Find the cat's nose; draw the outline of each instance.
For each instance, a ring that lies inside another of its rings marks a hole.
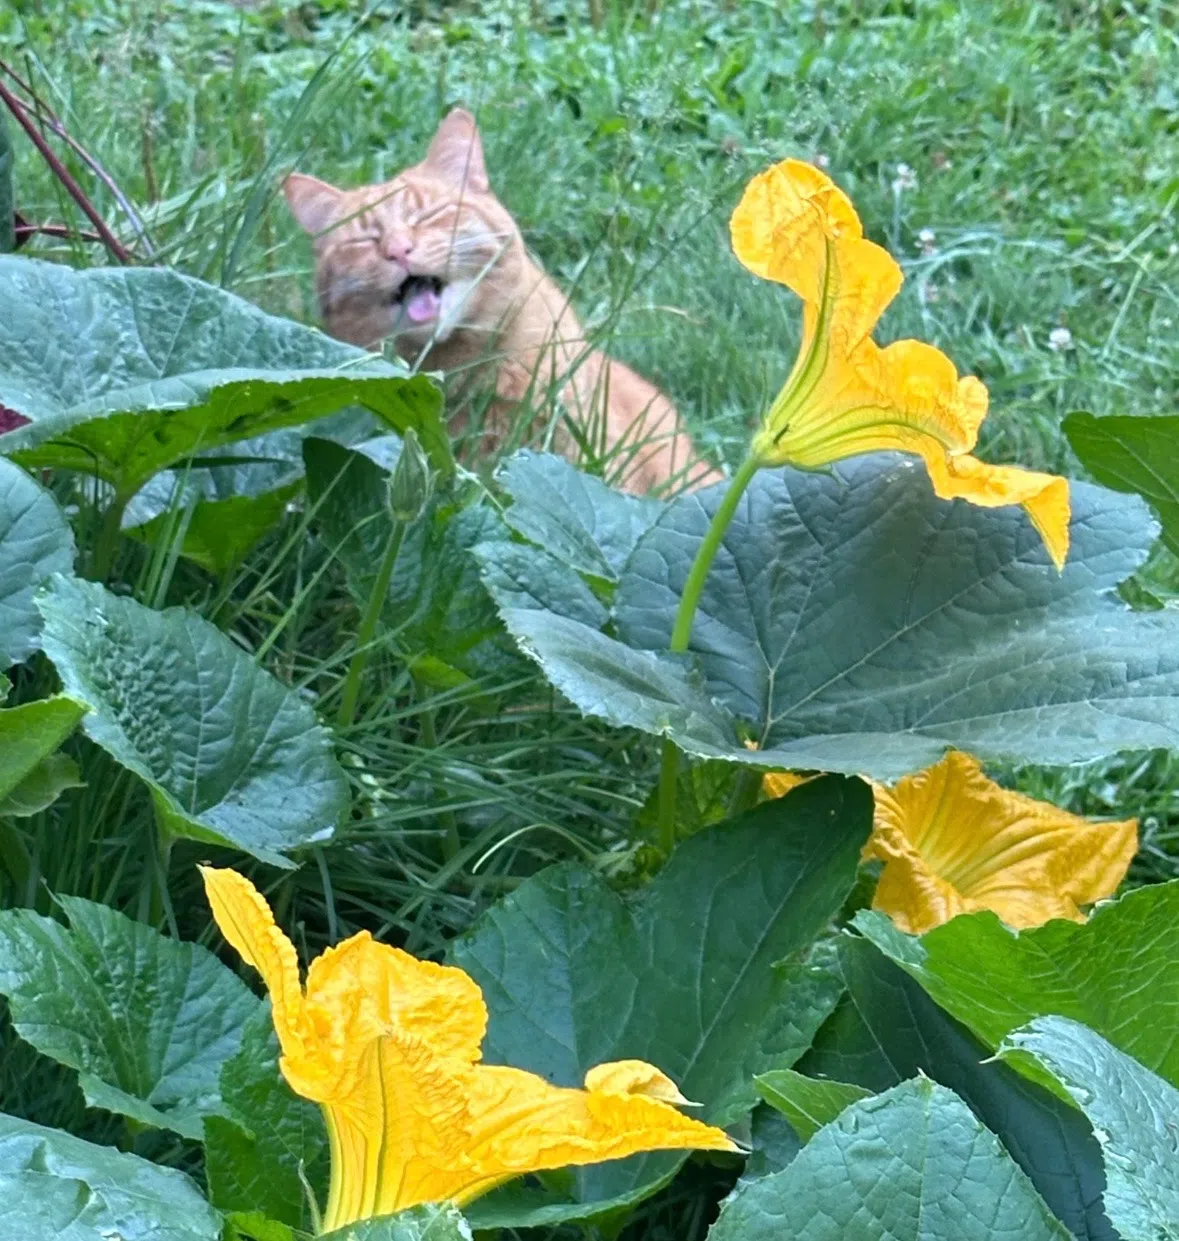
[[[384,256],[389,260],[396,262],[404,267],[408,266],[409,257],[413,249],[413,240],[407,236],[395,234],[387,234],[383,240],[382,247]]]

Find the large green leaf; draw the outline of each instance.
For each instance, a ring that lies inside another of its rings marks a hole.
[[[511,457],[498,476],[514,501],[504,518],[513,529],[577,571],[616,583],[636,543],[657,519],[665,506],[655,499],[628,495],[614,490],[599,479],[582,473],[564,459],[548,454],[523,451]]]
[[[283,852],[329,837],[348,804],[348,783],[332,752],[331,742],[308,703],[269,674],[213,625],[180,607],[157,612],[91,583],[55,577],[38,601],[45,620],[44,645],[70,696],[90,708],[83,727],[93,740],[149,784],[161,820],[175,834],[234,846],[274,865],[291,866]]]
[[[809,1077],[794,1070],[771,1070],[755,1078],[755,1084],[762,1099],[782,1113],[802,1140],[808,1142],[815,1132],[834,1119],[848,1106],[871,1092],[855,1084]]]
[[[1104,1196],[1105,1210],[1123,1241],[1179,1241],[1179,1091],[1083,1025],[1062,1017],[1042,1017],[1010,1035],[1001,1053],[1009,1057],[1030,1056],[1058,1080],[1089,1119],[1101,1145],[1108,1184]]]
[[[12,251],[15,246],[15,202],[13,170],[14,166],[14,156],[5,113],[0,110],[0,254]]]
[[[404,532],[381,617],[387,629],[394,631],[396,647],[416,666],[423,655],[470,677],[509,666],[518,659],[502,630],[494,607],[481,582],[473,548],[482,542],[504,537],[503,525],[487,505],[456,510],[447,498],[439,498]],[[343,564],[352,594],[362,609],[366,606],[392,532],[386,485],[397,447],[366,444],[353,449],[325,439],[310,438],[304,448],[309,497],[323,536]]]
[[[991,1052],[933,1003],[917,984],[866,941],[843,936],[839,944],[839,971],[848,990],[835,1012],[819,1032],[811,1051],[797,1064],[798,1071],[882,1091],[921,1072],[957,1093],[1000,1139],[1052,1209],[1080,1241],[1118,1241],[1099,1205],[1103,1179],[1100,1151],[1084,1118],[1067,1103],[1006,1065],[991,1061]]]
[[[871,794],[862,782],[832,777],[813,782],[736,820],[703,831],[684,842],[658,876],[628,903],[583,867],[561,866],[544,872],[495,907],[453,948],[453,958],[481,984],[490,1014],[485,1058],[530,1069],[561,1085],[580,1085],[588,1069],[605,1060],[645,1058],[671,1075],[714,1123],[731,1123],[757,1102],[750,1079],[757,1072],[788,1066],[802,1054],[839,993],[829,973],[783,962],[801,953],[839,908],[851,886],[871,815]],[[568,1201],[515,1221],[537,1224],[587,1216],[656,1189],[682,1160],[674,1155],[653,1155],[576,1171]],[[470,1208],[473,1221],[481,1227],[497,1207],[495,1196]]]
[[[165,268],[77,269],[10,256],[0,258],[0,401],[32,421],[0,438],[0,451],[31,465],[74,468],[104,477],[127,500],[156,472],[192,455],[285,426],[302,424],[352,404],[364,406],[397,430],[413,426],[440,470],[452,469],[448,442],[440,416],[440,392],[426,376],[409,377],[403,367],[329,338],[314,329],[269,315],[226,291]]]
[[[240,1050],[224,1064],[220,1079],[220,1095],[226,1115],[212,1115],[205,1118],[206,1174],[213,1205],[226,1212],[262,1212],[267,1218],[292,1227],[311,1229],[303,1177],[322,1204],[328,1177],[327,1137],[319,1107],[295,1095],[279,1074],[279,1048],[266,1003],[245,1024]]]
[[[260,1004],[238,978],[200,945],[170,939],[106,906],[74,897],[59,897],[71,927],[26,909],[0,911],[0,993],[7,996],[14,1030],[39,1051],[78,1071],[87,1103],[126,1115],[143,1125],[170,1129],[193,1140],[202,1137],[202,1118],[221,1109],[218,1082],[222,1064],[238,1049],[244,1023]]]
[[[6,799],[18,789],[75,729],[85,712],[83,705],[65,696],[55,697],[0,710],[0,814]]]
[[[18,1241],[219,1241],[222,1221],[185,1174],[110,1148],[91,1144],[62,1131],[44,1127],[0,1113],[0,1230],[3,1236]]]
[[[1067,1241],[1069,1235],[1001,1145],[954,1093],[922,1077],[853,1104],[832,1123],[820,1131],[783,1171],[742,1187],[725,1205],[708,1241],[930,1241]]]
[[[0,670],[25,659],[36,647],[42,622],[33,601],[37,589],[53,572],[69,573],[73,567],[74,543],[66,519],[51,496],[22,470],[10,462],[0,458]]]
[[[411,1209],[392,1216],[363,1221],[323,1235],[319,1241],[471,1241],[471,1231],[461,1213],[452,1206],[427,1205]]]
[[[1076,455],[1098,482],[1121,492],[1137,493],[1149,501],[1161,518],[1163,538],[1173,551],[1179,552],[1179,415],[1094,417],[1091,413],[1077,412],[1064,419],[1063,428]]]
[[[958,917],[918,938],[902,934],[883,914],[869,913],[858,915],[856,925],[882,951],[915,978],[940,1006],[964,1023],[992,1050],[1015,1028],[1038,1016],[1059,1015],[1084,1023],[1155,1072],[1179,1086],[1179,884],[1178,880],[1132,891],[1114,903],[1099,906],[1086,924],[1055,920],[1035,929],[1013,932],[989,912]]]
[[[673,618],[692,558],[723,493],[723,484],[676,500],[638,543],[616,588],[616,638],[543,610],[503,606],[506,624],[557,687],[585,712],[671,738],[691,753],[760,765],[865,772],[888,779],[930,763],[949,745],[987,757],[1060,764],[1131,748],[1179,745],[1179,615],[1135,614],[1120,604],[1112,590],[1141,563],[1156,531],[1141,501],[1082,484],[1073,486],[1072,551],[1062,574],[1049,565],[1038,535],[1018,508],[989,510],[935,499],[923,469],[908,459],[886,454],[842,463],[832,474],[762,471],[740,502],[703,590],[690,647],[705,689],[693,684],[691,666],[666,654]],[[744,747],[746,735],[760,741],[760,753]]]

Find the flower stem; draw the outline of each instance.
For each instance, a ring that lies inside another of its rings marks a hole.
[[[94,581],[104,582],[110,574],[118,549],[121,532],[121,522],[128,503],[128,498],[117,492],[110,499],[99,530],[92,556],[91,567],[91,576]]]
[[[356,649],[349,666],[341,702],[336,719],[337,727],[343,729],[352,723],[359,696],[361,681],[371,652],[370,648],[375,634],[394,568],[404,538],[405,522],[395,520],[382,560],[375,578],[357,636]]]
[[[752,452],[744,461],[731,481],[698,549],[684,586],[674,622],[670,645],[671,652],[685,652],[689,647],[694,619],[705,582],[724,536],[742,497],[761,465],[759,457]],[[659,794],[659,846],[665,857],[670,855],[675,843],[676,829],[676,805],[679,751],[669,738],[663,742]]]

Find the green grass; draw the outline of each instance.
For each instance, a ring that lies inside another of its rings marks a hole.
[[[313,320],[309,251],[276,190],[292,166],[348,185],[386,177],[417,158],[444,109],[461,101],[478,111],[494,185],[601,343],[667,388],[710,453],[735,465],[752,424],[790,368],[799,329],[795,299],[746,273],[728,251],[726,219],[749,175],[785,155],[823,160],[860,209],[868,234],[900,258],[908,280],[882,325],[882,338],[919,335],[987,382],[992,398],[983,455],[1077,473],[1057,426],[1070,409],[1153,413],[1179,405],[1179,4],[1004,0],[893,3],[666,0],[653,8],[604,0],[598,27],[583,0],[378,4],[365,22],[352,2],[234,4],[209,0],[20,0],[0,11],[0,56],[30,80],[143,215],[155,259],[223,284],[276,312]],[[655,777],[651,746],[588,723],[534,694],[501,719],[472,697],[429,694],[389,666],[344,743],[359,810],[348,837],[311,866],[268,885],[286,918],[311,949],[362,924],[428,953],[524,876],[558,856],[605,856],[621,879],[645,862],[634,824]],[[284,678],[314,688],[348,656],[357,613],[328,554],[297,515],[226,584],[133,547],[123,551],[123,580],[150,603],[186,602],[217,618]],[[151,810],[142,788],[86,742],[74,741],[91,784],[32,823],[36,880],[16,901],[50,908],[50,892],[77,892],[145,915],[151,895]],[[1175,760],[1158,757],[1061,773],[1017,772],[1021,787],[1091,813],[1144,816],[1144,847],[1133,876],[1140,881],[1179,875]],[[21,1052],[6,1060],[0,1091],[7,1108],[109,1139],[66,1076]],[[31,220],[87,226],[22,137],[17,142],[18,204]],[[170,896],[184,934],[208,933],[190,864],[208,848],[177,847]],[[123,240],[146,259],[149,252],[109,192],[72,156],[67,161]],[[625,1234],[685,1241],[684,1215],[662,1200]],[[104,261],[99,246],[37,239],[26,253],[85,265]],[[1179,576],[1161,560],[1150,581],[1165,596]],[[43,667],[17,687],[29,698],[50,685]],[[463,842],[455,859],[443,847],[451,824]],[[694,1196],[702,1236],[711,1197]],[[1072,344],[1054,349],[1051,332],[1065,326]]]

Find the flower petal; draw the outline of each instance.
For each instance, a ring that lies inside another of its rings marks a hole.
[[[361,1049],[352,1087],[323,1106],[331,1143],[331,1183],[324,1218],[324,1231],[333,1231],[360,1219],[393,1213],[426,1202],[451,1200],[478,1176],[469,1153],[469,1119],[465,1076],[450,1071],[451,1060],[437,1058],[424,1040],[395,1033],[369,1040]]]
[[[795,788],[813,778],[788,771],[767,772],[763,777],[762,786],[764,794],[769,798],[779,798],[784,796]]]
[[[585,1078],[585,1088],[592,1092],[622,1095],[640,1095],[678,1106],[695,1106],[684,1097],[675,1083],[654,1066],[640,1060],[624,1060],[604,1063],[589,1070]]]
[[[723,1131],[679,1114],[671,1105],[645,1094],[555,1087],[538,1076],[518,1069],[484,1066],[472,1070],[468,1093],[472,1130],[469,1150],[482,1177],[454,1196],[460,1206],[499,1183],[522,1173],[589,1164],[651,1150],[702,1149],[734,1151],[739,1149]]]
[[[730,219],[730,235],[735,254],[752,273],[786,285],[801,298],[815,320],[824,306],[829,307],[827,316],[848,351],[869,334],[904,280],[899,267],[888,252],[863,237],[862,224],[849,198],[826,175],[807,163],[788,159],[753,178]]]
[[[995,507],[1013,504],[1022,505],[1041,537],[1056,568],[1061,570],[1067,558],[1071,510],[1068,481],[1062,478],[1017,467],[988,465],[969,455],[949,457],[934,450],[922,453],[936,494],[943,499],[963,498],[979,506]]]
[[[874,902],[906,931],[919,934],[962,912],[990,909],[1016,929],[1040,925],[1053,918],[1084,919],[1079,907],[1113,894],[1124,875],[1137,848],[1136,820],[1105,824],[1088,820],[994,784],[971,756],[952,751],[939,763],[888,788],[875,786],[875,827],[867,852],[885,862]]]
[[[427,1040],[435,1056],[454,1056],[468,1066],[479,1060],[488,1015],[479,986],[461,969],[421,960],[395,947],[376,942],[368,932],[361,932],[318,956],[310,967],[307,980],[307,1000],[321,1020],[349,1027],[351,1039],[371,1038],[392,1028]]]
[[[1007,467],[990,467],[970,456],[987,410],[987,389],[974,377],[960,377],[951,360],[931,345],[906,339],[881,348],[870,337],[881,314],[901,286],[901,270],[884,249],[865,239],[852,202],[821,171],[790,159],[753,178],[731,219],[734,253],[756,274],[785,284],[803,299],[803,336],[798,357],[783,388],[752,441],[751,452],[763,464],[816,468],[866,452],[890,450],[918,454],[926,461],[937,495],[987,506],[1022,504],[1060,569],[1067,554],[1069,507],[1067,480]]]
[[[308,1035],[296,952],[292,943],[276,925],[268,903],[247,878],[232,870],[199,866],[214,918],[224,937],[247,963],[260,973],[270,995],[273,1020],[285,1056],[303,1057],[307,1049]]]

